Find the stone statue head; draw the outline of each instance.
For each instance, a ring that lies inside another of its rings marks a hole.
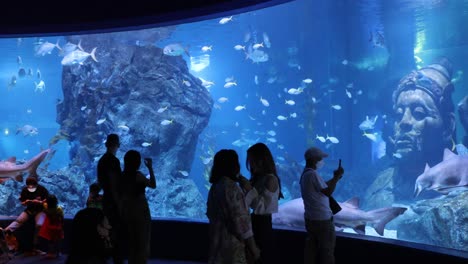
[[[400,155],[402,161],[418,161],[431,163],[437,162],[435,157],[441,156],[445,147],[451,148],[455,131],[455,120],[454,107],[451,96],[455,87],[451,82],[452,68],[450,63],[446,58],[441,58],[437,62],[410,73],[401,79],[397,88],[393,94],[393,108],[395,116],[393,139],[395,154]]]

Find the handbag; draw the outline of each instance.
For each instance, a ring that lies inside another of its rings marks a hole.
[[[334,215],[338,213],[338,212],[342,210],[341,206],[338,203],[332,196],[329,196],[329,205],[331,210]]]

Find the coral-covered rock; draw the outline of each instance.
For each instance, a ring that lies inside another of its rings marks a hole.
[[[197,217],[204,214],[205,203],[192,180],[181,175],[178,171],[190,171],[199,135],[209,122],[213,102],[209,93],[201,84],[200,80],[190,74],[185,61],[180,56],[176,57],[164,55],[161,49],[152,45],[131,45],[114,36],[102,35],[80,36],[81,45],[86,53],[96,48],[96,62],[89,57],[82,65],[78,64],[63,67],[62,80],[64,99],[57,106],[57,121],[61,127],[61,132],[71,143],[70,153],[71,166],[80,168],[85,176],[85,182],[90,183],[96,180],[96,170],[97,160],[105,152],[104,141],[108,133],[120,134],[121,144],[117,157],[122,158],[126,151],[133,149],[140,151],[143,157],[152,157],[158,183],[156,191],[148,191],[149,201],[153,216],[176,216]],[[77,43],[79,38],[69,37],[70,42]],[[162,196],[171,194],[175,196],[168,200]]]

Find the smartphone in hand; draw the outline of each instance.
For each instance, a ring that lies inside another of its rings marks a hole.
[[[338,167],[336,171],[340,174],[340,178],[341,178],[344,172],[344,168],[343,170],[341,163],[341,159],[339,159],[339,163]]]

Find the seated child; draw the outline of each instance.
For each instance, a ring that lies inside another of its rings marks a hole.
[[[6,263],[13,258],[14,254],[18,249],[18,242],[16,238],[11,231],[7,231],[1,230],[0,233],[0,263]]]
[[[97,208],[102,210],[103,206],[102,202],[103,198],[104,197],[100,194],[99,193],[101,189],[101,188],[98,183],[94,183],[90,185],[89,190],[89,197],[88,195],[86,206],[89,208]]]
[[[63,225],[64,221],[64,214],[62,208],[58,205],[58,201],[56,195],[50,195],[47,199],[47,207],[45,210],[46,217],[44,223],[41,228],[38,236],[48,241],[48,247],[47,258],[54,258],[58,257],[59,251],[59,243],[64,237]]]

